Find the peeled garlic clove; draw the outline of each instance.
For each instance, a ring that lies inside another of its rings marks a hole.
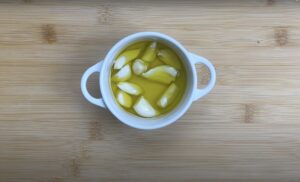
[[[124,52],[120,55],[119,55],[114,64],[114,69],[120,69],[125,65],[136,58],[139,55],[140,49],[136,49],[132,50],[128,50]]]
[[[157,104],[159,107],[164,108],[166,107],[174,101],[174,99],[178,92],[178,88],[173,82],[164,92],[163,94],[158,101]]]
[[[136,113],[141,116],[144,117],[153,117],[159,114],[159,112],[155,110],[147,100],[142,96],[141,96],[134,105],[133,107]]]
[[[125,66],[118,71],[112,78],[112,80],[117,82],[124,81],[128,80],[131,76],[132,75],[130,66],[128,65]]]
[[[158,66],[151,69],[144,73],[142,73],[142,76],[150,80],[155,81],[166,84],[169,84],[176,79],[177,74],[178,76],[178,71],[174,68],[170,66],[164,65],[160,66]]]
[[[178,58],[174,52],[169,49],[161,49],[163,50],[159,50],[157,56],[158,54],[159,59],[164,62],[164,63],[174,67],[177,69],[180,69],[181,68],[179,59]]]
[[[132,105],[132,100],[131,96],[126,93],[122,91],[118,91],[117,96],[117,100],[121,106],[122,105],[123,107],[130,108]]]
[[[146,49],[141,59],[146,62],[151,62],[155,60],[156,56],[157,43],[156,42],[152,42]]]
[[[132,67],[133,72],[137,75],[139,75],[147,70],[147,64],[143,61],[140,59],[136,59],[133,64]]]
[[[120,82],[117,84],[118,88],[127,93],[133,95],[140,95],[143,91],[143,89],[138,85],[133,83],[127,82]]]

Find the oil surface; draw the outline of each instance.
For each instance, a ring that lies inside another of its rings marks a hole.
[[[136,74],[132,73],[131,77],[125,81],[139,85],[143,90],[142,96],[150,103],[153,108],[159,111],[160,115],[165,114],[169,112],[175,108],[181,100],[185,92],[187,79],[186,78],[186,70],[183,65],[182,61],[176,53],[171,49],[165,45],[157,41],[157,51],[161,49],[167,49],[173,52],[176,56],[180,63],[180,68],[175,70],[179,71],[176,77],[175,81],[171,82],[177,86],[177,92],[175,97],[170,104],[166,108],[162,108],[157,105],[157,102],[164,92],[169,86],[171,84],[164,84],[159,82],[153,81]],[[130,45],[118,54],[116,57],[117,58],[123,53],[129,50],[139,49],[141,50],[137,58],[141,58],[144,53],[146,49],[152,41],[144,41],[138,42]],[[110,78],[111,88],[115,97],[115,101],[124,109],[129,112],[135,115],[139,116],[132,107],[128,108],[123,107],[118,103],[117,98],[117,93],[120,89],[117,86],[118,82],[114,81]],[[151,70],[150,69],[160,65],[166,65],[164,62],[163,63],[157,55],[156,57],[148,66],[147,70]],[[132,99],[133,105],[137,102],[137,99],[141,96],[130,95]],[[114,69],[112,65],[111,72],[111,77],[116,74],[119,70]],[[132,68],[134,60],[129,62],[130,68]]]

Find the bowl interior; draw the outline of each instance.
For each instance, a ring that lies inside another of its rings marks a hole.
[[[110,50],[105,59],[99,80],[101,92],[106,105],[111,112],[121,121],[126,124],[133,127],[141,129],[153,129],[162,127],[167,125],[177,120],[187,110],[191,103],[192,93],[194,89],[194,82],[195,82],[193,74],[195,71],[190,62],[188,57],[187,52],[177,41],[165,35],[158,33],[138,33],[127,37],[121,40]],[[117,55],[129,45],[138,42],[148,40],[154,40],[162,43],[166,45],[175,51],[181,59],[186,70],[187,76],[187,87],[183,96],[181,100],[177,106],[171,111],[165,114],[156,117],[150,118],[143,118],[126,111],[117,104],[114,98],[113,92],[110,86],[110,74],[111,68],[113,64],[115,56]]]

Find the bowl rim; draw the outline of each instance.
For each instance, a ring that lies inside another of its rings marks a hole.
[[[99,84],[101,93],[105,104],[109,111],[119,120],[123,123],[129,126],[140,129],[148,130],[152,129],[156,129],[164,127],[178,120],[187,110],[191,106],[193,99],[193,93],[197,86],[197,76],[195,67],[192,63],[189,53],[178,41],[171,37],[167,35],[161,33],[155,32],[139,32],[127,36],[117,42],[109,51],[105,57],[103,61],[103,65],[100,71],[99,80]],[[168,42],[174,46],[185,59],[184,63],[186,67],[187,77],[187,85],[186,92],[178,105],[171,111],[165,115],[160,116],[152,118],[143,118],[135,115],[124,110],[119,106],[115,103],[109,83],[109,77],[110,71],[112,64],[113,58],[126,46],[130,43],[138,40],[147,39],[154,39],[159,39]]]

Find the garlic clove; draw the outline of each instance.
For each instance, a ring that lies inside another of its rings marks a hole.
[[[153,108],[149,102],[142,96],[141,96],[134,105],[133,107],[134,109],[137,114],[143,117],[148,117],[146,118],[153,117],[159,114],[159,112]]]
[[[120,82],[117,84],[118,88],[127,93],[133,95],[140,95],[143,91],[143,89],[138,85],[133,83],[127,82]]]

